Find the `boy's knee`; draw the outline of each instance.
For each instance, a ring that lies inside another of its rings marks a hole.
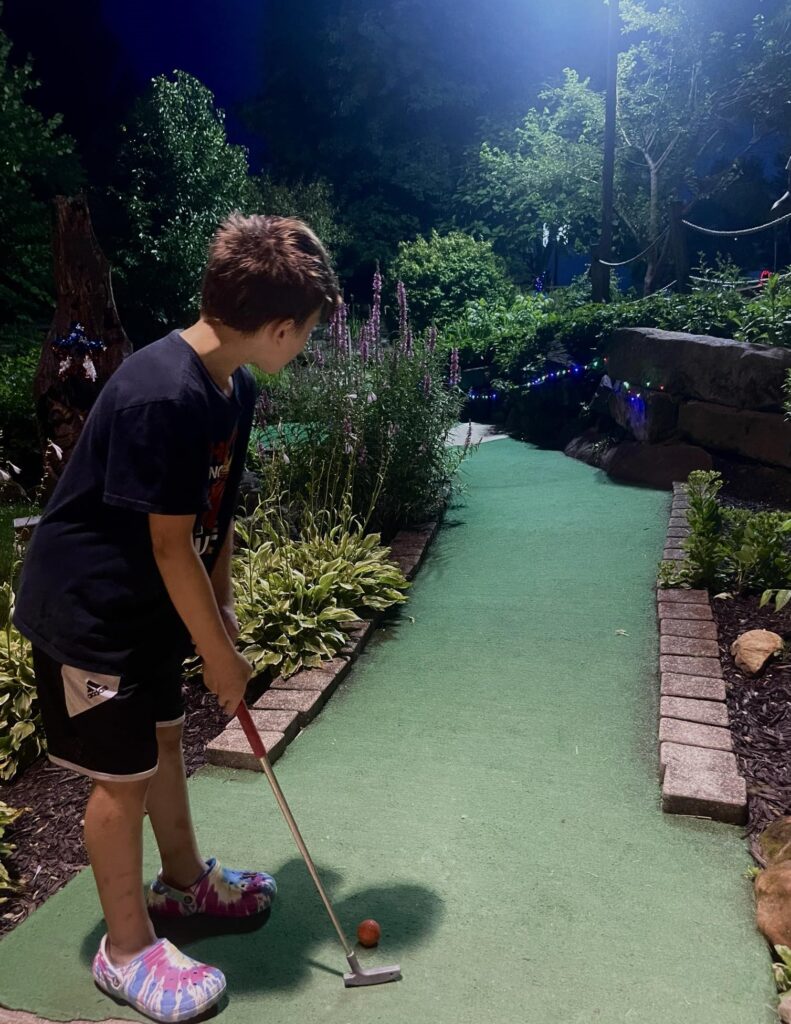
[[[157,727],[157,740],[160,758],[163,757],[167,758],[180,757],[182,750],[182,740],[183,728],[182,723],[174,726]]]

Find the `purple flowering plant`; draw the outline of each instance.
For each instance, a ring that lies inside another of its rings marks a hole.
[[[467,449],[446,446],[447,433],[458,421],[463,402],[458,354],[453,359],[437,340],[437,330],[415,331],[410,321],[408,298],[403,284],[397,285],[397,321],[389,332],[382,304],[383,280],[378,270],[374,276],[371,303],[364,317],[343,304],[322,333],[303,356],[267,385],[266,416],[258,416],[252,452],[260,473],[268,454],[276,448],[288,457],[289,492],[295,502],[314,512],[340,507],[348,498],[354,515],[371,527],[389,534],[405,524],[428,518],[441,507]]]

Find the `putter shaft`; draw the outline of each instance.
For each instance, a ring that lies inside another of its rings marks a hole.
[[[279,807],[286,821],[344,949],[351,971],[343,976],[346,987],[366,986],[401,979],[400,966],[373,968],[363,968],[358,962],[356,953],[347,938],[334,910],[274,772],[265,747],[246,705],[243,701],[236,713],[253,752],[260,763],[269,783]]]

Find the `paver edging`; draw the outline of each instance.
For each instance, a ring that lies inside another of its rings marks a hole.
[[[343,629],[348,635],[347,642],[338,654],[315,669],[304,669],[285,680],[278,677],[257,689],[256,698],[251,704],[251,713],[260,729],[270,760],[274,762],[318,714],[342,681],[351,670],[354,662],[370,640],[382,613],[375,613],[369,618],[362,619]],[[390,543],[392,561],[396,563],[409,581],[414,579],[438,531],[442,516],[435,520],[398,532]],[[233,718],[221,733],[206,745],[207,761],[214,765],[260,771],[260,765],[248,745],[237,719]],[[286,715],[284,728],[278,726],[277,715]]]
[[[691,815],[734,824],[744,824],[747,816],[746,785],[733,754],[726,702],[726,690],[716,638],[716,625],[708,592],[704,590],[663,589],[657,585],[656,593],[659,636],[660,713],[658,727],[662,808],[665,813]],[[686,517],[689,504],[684,483],[675,482],[674,487],[664,558],[677,570],[684,558],[683,542],[690,532]]]

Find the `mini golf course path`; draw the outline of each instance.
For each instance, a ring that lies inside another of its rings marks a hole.
[[[323,713],[277,764],[280,781],[349,931],[365,916],[379,919],[384,933],[380,949],[362,956],[365,963],[401,961],[405,980],[370,990],[344,990],[340,977],[345,961],[263,776],[206,768],[190,786],[204,849],[231,864],[261,866],[277,874],[282,894],[268,925],[231,934],[184,932],[179,938],[190,953],[223,967],[232,999],[218,1019],[225,1024],[586,1024],[768,1024],[774,999],[767,954],[754,929],[747,854],[737,828],[661,815],[657,782],[654,577],[667,521],[666,494],[618,486],[579,462],[507,440],[484,445],[467,466],[468,493],[450,512],[399,622],[380,633]],[[96,994],[86,970],[102,930],[89,873],[84,872],[0,944],[0,1003],[56,1019],[140,1018]]]

